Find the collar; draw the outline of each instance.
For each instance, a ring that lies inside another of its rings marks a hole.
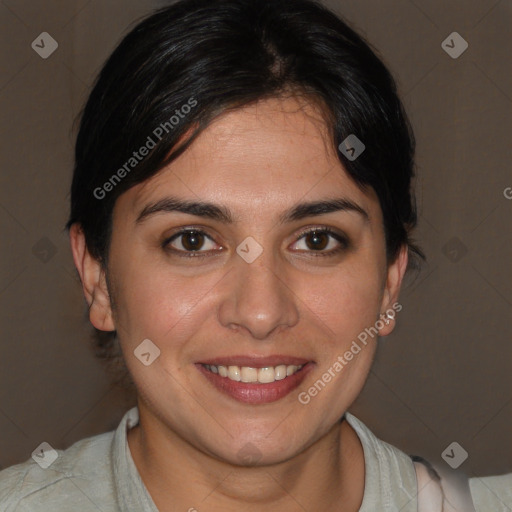
[[[363,499],[359,512],[374,512],[377,502],[381,511],[395,511],[399,505],[401,512],[416,512],[416,492],[417,488],[416,477],[413,464],[410,457],[395,447],[377,438],[364,423],[347,411],[343,417],[352,426],[359,438],[363,448],[365,463],[365,486]],[[112,449],[112,457],[114,472],[114,483],[118,501],[121,511],[134,510],[142,512],[159,512],[144,484],[138,472],[130,452],[127,440],[127,430],[139,424],[139,414],[136,406],[125,413],[114,434]]]

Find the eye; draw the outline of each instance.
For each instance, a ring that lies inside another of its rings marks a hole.
[[[345,236],[330,229],[325,227],[310,229],[302,233],[295,244],[300,246],[295,249],[301,251],[305,251],[319,254],[311,254],[314,256],[329,256],[334,255],[349,247],[349,241]]]
[[[309,229],[301,233],[297,241],[294,250],[301,252],[307,252],[314,256],[333,256],[348,248],[350,244],[347,237],[327,227]],[[202,230],[195,228],[187,228],[179,231],[165,240],[162,244],[163,248],[181,257],[200,257],[207,256],[209,252],[218,250],[223,248],[220,246],[216,247],[214,240]]]
[[[171,237],[165,240],[162,245],[164,248],[176,253],[183,253],[178,256],[188,257],[203,256],[206,254],[199,254],[215,250],[215,244],[211,238],[202,230],[191,228],[184,229],[176,233]]]

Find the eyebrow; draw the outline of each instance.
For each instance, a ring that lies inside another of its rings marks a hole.
[[[229,209],[221,205],[203,201],[193,201],[181,199],[174,197],[167,197],[156,202],[146,205],[139,214],[136,220],[136,224],[139,224],[148,218],[156,214],[165,213],[179,212],[195,216],[206,218],[228,224],[232,224],[236,222]],[[363,208],[354,202],[347,198],[335,198],[308,202],[303,202],[295,205],[290,209],[281,214],[278,219],[279,224],[300,220],[308,217],[312,217],[340,211],[357,213],[361,215],[365,221],[369,222],[369,215]]]

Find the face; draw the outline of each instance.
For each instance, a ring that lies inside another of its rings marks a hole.
[[[292,98],[267,100],[220,116],[179,158],[149,180],[126,191],[115,203],[108,277],[115,304],[113,314],[100,276],[93,294],[90,289],[91,320],[98,329],[117,329],[125,360],[139,393],[139,408],[200,451],[237,465],[257,453],[258,464],[272,463],[293,457],[313,444],[333,427],[362,389],[374,356],[377,338],[368,336],[365,344],[360,341],[365,328],[374,327],[381,313],[391,308],[397,296],[406,263],[405,250],[393,264],[386,265],[383,217],[374,191],[363,192],[350,180],[329,140],[320,112],[310,103]],[[161,354],[147,366],[133,354],[143,340],[151,340],[150,355],[157,346]],[[379,322],[381,336],[389,333],[394,323]]]

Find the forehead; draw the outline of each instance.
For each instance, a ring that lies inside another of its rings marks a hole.
[[[159,200],[167,195],[180,196],[195,199],[206,199],[232,206],[249,216],[262,213],[262,209],[270,209],[309,198],[343,196],[358,202],[367,209],[371,209],[371,203],[377,201],[373,192],[363,193],[349,176],[340,161],[320,107],[312,101],[297,97],[264,99],[254,104],[223,113],[208,126],[183,154],[153,177],[127,191],[118,200],[125,207],[132,211],[139,211],[150,201]]]

